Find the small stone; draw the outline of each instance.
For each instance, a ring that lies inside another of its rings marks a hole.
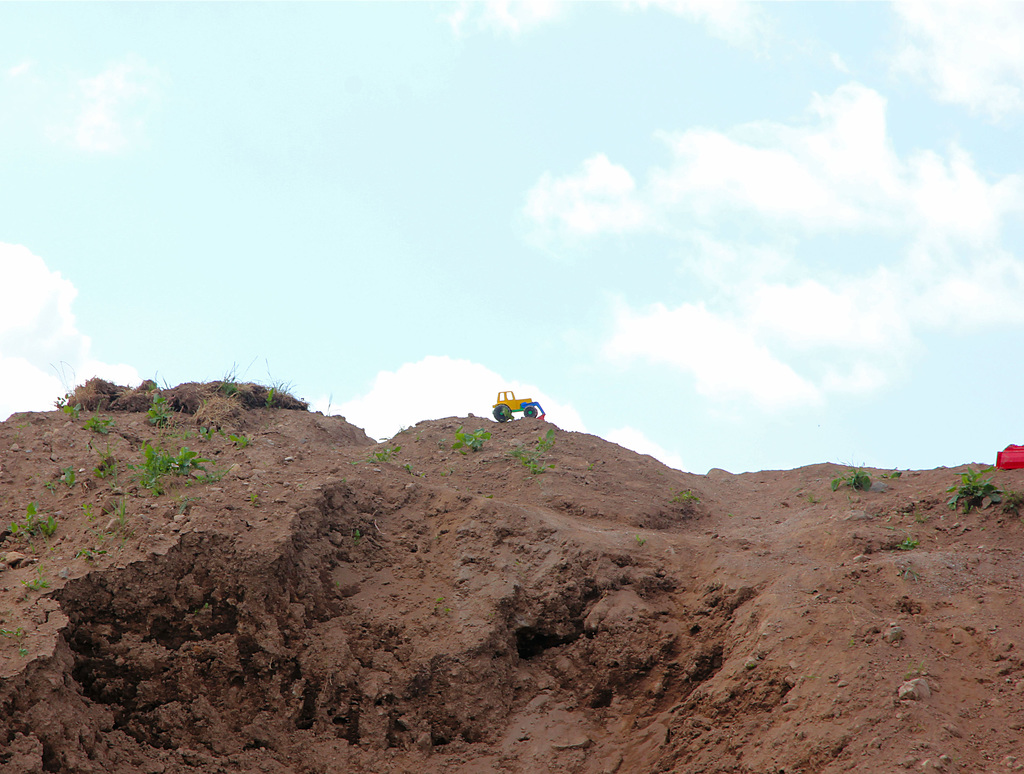
[[[294,462],[295,457],[291,456],[287,456],[283,459],[285,463],[289,463]]]
[[[922,678],[918,678],[904,682],[898,689],[898,698],[902,701],[920,701],[927,700],[931,695],[931,691],[928,682]]]
[[[869,561],[869,556],[865,554],[859,554],[853,558],[853,562],[863,563]]]
[[[5,554],[4,561],[8,566],[15,569],[24,565],[31,563],[32,559],[23,553],[15,551],[10,551]]]
[[[887,642],[894,644],[902,640],[905,635],[904,631],[901,627],[894,623],[890,625],[889,630],[883,635],[883,639]]]
[[[70,571],[68,567],[64,567],[57,573],[61,579],[68,579],[70,575]]]
[[[847,521],[863,521],[872,519],[874,517],[869,513],[860,509],[855,509],[850,511],[844,520]]]
[[[20,450],[20,448],[19,444],[15,443],[9,447],[11,452],[16,452]]]
[[[571,733],[555,742],[552,743],[552,747],[557,750],[580,749],[586,749],[592,745],[592,740],[584,733],[578,732]]]
[[[432,744],[431,735],[427,732],[423,732],[416,738],[415,745],[418,750],[423,753],[429,753],[432,749]]]

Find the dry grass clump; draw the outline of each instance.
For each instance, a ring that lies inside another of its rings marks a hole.
[[[195,413],[195,422],[201,426],[220,429],[225,426],[235,426],[239,425],[245,413],[245,409],[236,395],[228,396],[219,393],[215,393],[203,401]]]
[[[256,383],[240,383],[232,381],[186,382],[174,387],[161,390],[153,380],[145,380],[136,388],[116,385],[96,376],[78,387],[68,396],[68,403],[89,411],[113,411],[146,412],[152,407],[154,395],[162,395],[167,401],[167,406],[174,411],[189,415],[195,415],[200,424],[220,427],[223,422],[237,421],[245,410],[271,408],[308,411],[308,403],[296,398],[284,387],[275,386],[269,387]]]
[[[70,396],[67,403],[72,406],[79,405],[84,409],[90,411],[99,411],[109,408],[125,389],[98,377],[95,377],[78,386]]]

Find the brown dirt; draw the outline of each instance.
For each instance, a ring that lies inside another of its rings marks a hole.
[[[913,771],[1024,771],[1024,630],[1019,598],[1024,527],[996,506],[966,515],[948,510],[946,492],[964,468],[906,472],[871,493],[828,486],[844,468],[826,463],[785,472],[685,474],[597,438],[528,418],[500,425],[474,416],[424,422],[379,445],[340,418],[268,408],[256,397],[218,433],[200,433],[195,418],[209,386],[187,385],[161,392],[183,411],[158,430],[147,421],[145,400],[132,413],[110,407],[142,392],[92,386],[102,412],[17,414],[0,425],[0,523],[24,522],[30,502],[56,525],[52,535],[5,531],[0,557],[0,771],[175,774],[397,772],[744,772],[764,774]],[[201,453],[213,480],[167,474],[160,495],[140,485],[139,474],[145,442],[177,455],[182,446]],[[492,432],[480,451],[461,454],[450,447],[460,426]],[[1002,488],[1024,490],[1024,470],[993,474]],[[535,451],[535,474],[510,453],[519,448]],[[107,436],[83,426],[92,417],[114,420]],[[95,475],[103,458],[116,460],[116,475]],[[551,428],[553,445],[536,453],[537,441]]]

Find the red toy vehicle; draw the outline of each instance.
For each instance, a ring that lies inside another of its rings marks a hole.
[[[997,453],[997,458],[996,467],[1003,470],[1024,468],[1024,446],[1014,445],[1010,444],[1005,450]]]

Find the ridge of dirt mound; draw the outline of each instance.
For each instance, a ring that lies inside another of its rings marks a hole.
[[[960,469],[907,472],[862,491],[830,483],[848,470],[828,463],[784,472],[686,474],[600,439],[529,418],[501,424],[471,416],[425,421],[379,444],[339,417],[246,404],[219,427],[194,420],[204,402],[223,395],[223,384],[185,385],[158,392],[175,409],[163,427],[151,424],[152,390],[144,408],[117,411],[125,389],[97,383],[74,398],[80,410],[14,415],[0,429],[0,564],[0,772],[220,773],[461,772],[875,772],[900,766],[925,771],[1015,770],[1024,721],[1024,631],[1017,598],[1024,541],[1018,516],[994,506],[964,515],[945,506]],[[1024,471],[995,473],[1003,490],[1024,490]]]
[[[244,410],[271,408],[307,411],[310,404],[291,395],[287,390],[250,382],[239,382],[228,380],[183,383],[175,387],[161,389],[153,380],[146,380],[134,388],[117,385],[95,376],[68,394],[60,403],[69,407],[93,411],[114,411],[147,412],[153,407],[155,399],[163,398],[169,410],[195,416],[200,422],[225,416],[237,420]]]

